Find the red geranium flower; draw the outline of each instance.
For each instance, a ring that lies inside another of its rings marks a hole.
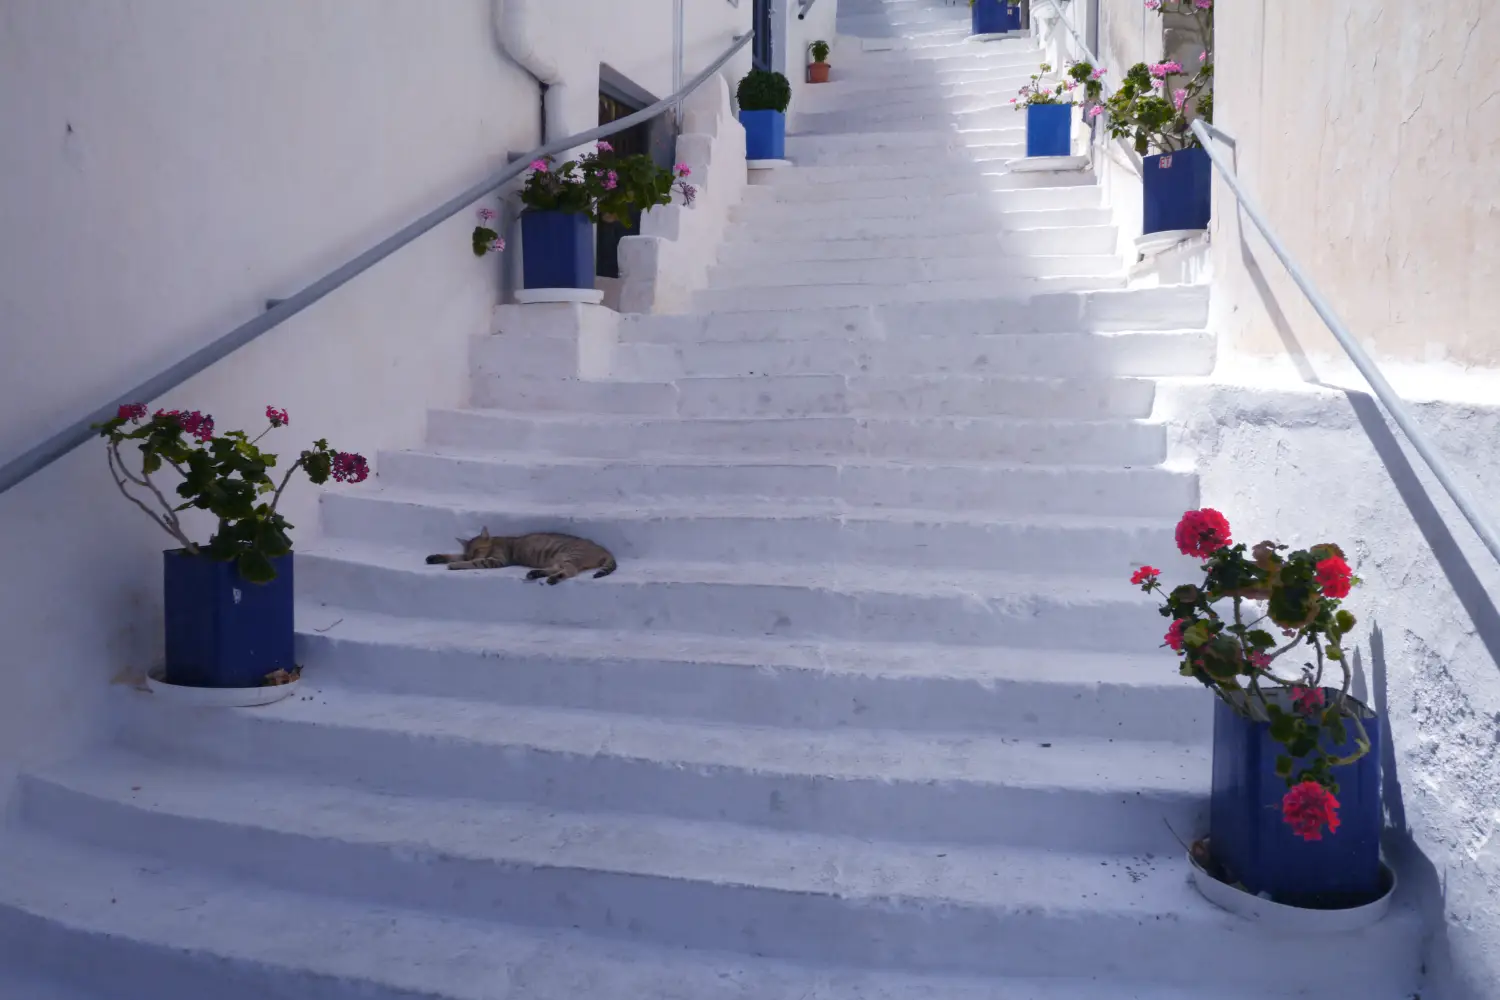
[[[1340,599],[1346,597],[1350,592],[1352,580],[1352,571],[1344,559],[1337,556],[1332,556],[1316,564],[1316,579],[1321,590],[1326,597]]]
[[[1144,584],[1148,581],[1153,581],[1160,576],[1161,571],[1148,565],[1142,566],[1136,570],[1131,579],[1132,585],[1140,585]]]
[[[117,411],[117,419],[125,420],[138,421],[146,416],[147,412],[147,406],[143,403],[122,404]]]
[[[1303,686],[1294,686],[1291,690],[1291,696],[1295,710],[1303,714],[1310,716],[1325,705],[1325,695],[1323,689]]]
[[[273,427],[279,427],[287,425],[289,422],[287,411],[283,408],[279,409],[268,405],[265,411],[265,415]]]
[[[1164,638],[1165,644],[1177,652],[1182,652],[1184,645],[1183,632],[1187,624],[1186,620],[1178,619],[1173,622]]]
[[[1336,833],[1340,821],[1337,815],[1338,802],[1335,796],[1320,784],[1313,781],[1303,781],[1290,789],[1284,797],[1282,804],[1284,820],[1306,841],[1321,840],[1323,827],[1326,825],[1330,834]]]
[[[1201,558],[1206,558],[1215,552],[1232,544],[1231,530],[1226,518],[1215,509],[1206,508],[1185,512],[1176,529],[1176,542],[1180,551],[1185,555]]]

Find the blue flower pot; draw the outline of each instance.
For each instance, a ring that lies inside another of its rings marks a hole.
[[[971,9],[971,33],[975,35],[996,34],[1022,30],[1020,5],[1012,6],[1003,0],[976,0]]]
[[[523,285],[527,289],[564,288],[595,289],[595,242],[592,222],[587,216],[575,213],[528,210],[521,215],[522,235]]]
[[[779,160],[785,158],[785,113],[769,110],[747,111],[741,110],[738,117],[746,132],[746,159],[751,160]]]
[[[1269,724],[1246,719],[1215,697],[1210,825],[1210,851],[1214,861],[1254,894],[1268,892],[1275,901],[1289,905],[1328,909],[1355,906],[1375,901],[1384,891],[1380,861],[1380,838],[1383,822],[1381,795],[1381,720],[1367,709],[1362,721],[1372,749],[1360,760],[1332,771],[1340,787],[1337,832],[1323,831],[1322,840],[1304,841],[1284,820],[1280,804],[1287,790],[1286,781],[1275,773],[1276,758],[1286,750],[1270,736]],[[1327,736],[1322,749],[1344,756],[1354,749],[1353,731],[1345,743],[1335,746]],[[1330,705],[1338,691],[1325,688],[1325,697]]]
[[[186,554],[182,549],[164,552],[165,679],[169,684],[213,688],[257,688],[268,673],[282,669],[290,671],[294,666],[294,587],[293,558],[291,554],[271,559],[277,578],[266,584],[247,583],[240,577],[236,564]]]
[[[1072,104],[1031,104],[1027,108],[1026,156],[1031,157],[1069,156],[1071,152]]]
[[[1210,217],[1212,165],[1206,151],[1199,146],[1168,154],[1160,154],[1146,157],[1143,162],[1143,234],[1167,231],[1207,229]]]

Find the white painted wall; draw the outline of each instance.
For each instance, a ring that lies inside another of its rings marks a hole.
[[[1493,1000],[1500,995],[1500,609],[1500,570],[1415,454],[1355,381],[1328,387],[1289,384],[1271,377],[1240,384],[1196,382],[1163,387],[1157,413],[1173,428],[1173,460],[1196,465],[1201,475],[1203,502],[1225,512],[1240,542],[1272,538],[1298,546],[1329,539],[1343,545],[1363,583],[1348,602],[1359,623],[1356,691],[1373,698],[1395,738],[1384,759],[1386,798],[1403,877],[1442,918],[1429,950],[1427,1000]],[[1495,516],[1500,480],[1500,414],[1493,379],[1436,380],[1430,371],[1392,369],[1391,377],[1464,482]]]
[[[0,456],[12,456],[117,392],[152,374],[391,232],[539,141],[537,86],[499,50],[493,0],[417,4],[406,0],[260,0],[253,4],[208,4],[193,0],[4,0],[0,16]],[[498,290],[496,261],[472,257],[467,213],[443,225],[315,307],[154,404],[211,410],[221,428],[255,424],[268,402],[290,409],[293,424],[274,438],[280,452],[294,454],[316,435],[367,454],[420,439],[426,407],[462,404],[467,394],[469,341],[489,328]],[[113,492],[99,449],[90,445],[0,498],[0,626],[6,639],[0,658],[0,797],[15,767],[67,752],[101,731],[108,678],[155,662],[160,646],[160,555],[168,540]],[[663,96],[671,89],[671,0],[568,0],[567,24],[589,26],[587,51]],[[707,14],[695,1],[688,22],[688,75],[720,53],[750,10],[717,0]],[[301,541],[316,531],[315,495],[306,488],[290,492],[285,506]],[[597,122],[596,79],[588,76],[578,90],[588,92],[585,128]]]
[[[1487,0],[1453,0],[1438,7],[1385,0],[1327,0],[1314,4],[1237,0],[1219,5],[1216,121],[1237,137],[1237,167],[1288,245],[1352,328],[1383,358],[1490,366],[1500,364],[1500,337],[1493,319],[1500,311],[1500,212],[1493,171],[1500,146],[1500,22]],[[1215,323],[1230,351],[1285,358],[1290,351],[1316,358],[1338,350],[1249,225],[1227,209],[1229,194],[1220,184],[1215,190]]]

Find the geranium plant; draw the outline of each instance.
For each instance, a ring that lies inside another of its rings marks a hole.
[[[1180,62],[1138,63],[1127,72],[1119,88],[1104,104],[1109,113],[1109,128],[1111,137],[1129,139],[1139,154],[1144,155],[1153,149],[1163,154],[1201,145],[1189,128],[1194,116],[1212,123],[1213,47],[1213,0],[1145,0],[1145,7],[1161,15],[1174,14],[1189,18],[1194,31],[1199,35],[1201,50],[1196,67],[1184,67]]]
[[[648,155],[616,156],[610,143],[601,139],[594,150],[559,165],[551,155],[533,161],[520,193],[523,204],[534,211],[554,211],[587,216],[593,223],[608,222],[628,223],[631,212],[671,203],[674,192],[680,193],[685,204],[692,205],[697,189],[686,181],[692,170],[681,162],[669,169],[658,166]],[[494,212],[480,208],[480,225],[473,230],[472,245],[477,257],[504,249],[504,242],[488,224],[494,219]]]
[[[1175,532],[1180,552],[1202,560],[1203,582],[1167,589],[1160,581],[1160,569],[1142,565],[1130,582],[1165,599],[1159,613],[1172,620],[1164,642],[1179,657],[1181,674],[1200,681],[1243,717],[1269,724],[1270,736],[1286,750],[1276,759],[1276,772],[1288,785],[1282,804],[1283,819],[1305,840],[1320,839],[1324,830],[1337,831],[1338,785],[1333,770],[1364,757],[1371,745],[1361,720],[1362,708],[1348,696],[1352,676],[1343,642],[1357,624],[1354,615],[1339,606],[1357,580],[1338,546],[1327,542],[1296,551],[1267,540],[1252,547],[1233,543],[1229,523],[1217,510],[1205,509],[1185,512]],[[1329,700],[1324,693],[1324,674],[1333,664],[1342,672],[1337,694]],[[1354,751],[1343,755],[1334,752],[1353,737]],[[1275,665],[1289,658],[1301,660],[1291,670]]]
[[[122,494],[179,543],[187,554],[236,563],[241,577],[251,583],[268,583],[277,576],[271,560],[292,551],[288,532],[293,526],[276,510],[283,492],[298,469],[318,486],[331,480],[353,483],[363,482],[370,474],[365,457],[333,449],[321,439],[298,457],[277,483],[270,475],[278,456],[261,451],[257,443],[271,430],[289,424],[286,410],[268,406],[265,411],[269,426],[253,439],[238,430],[215,435],[214,418],[197,411],[159,410],[148,418],[145,403],[121,405],[116,418],[94,425],[106,441],[109,472]],[[190,509],[206,510],[218,519],[217,528],[205,546],[188,537],[179,515]],[[155,478],[168,467],[180,480],[172,491],[181,502],[169,501],[166,489]],[[139,456],[133,467],[123,452],[128,444]]]
[[[1098,105],[1102,96],[1104,69],[1096,69],[1086,61],[1070,63],[1061,80],[1050,81],[1046,78],[1053,72],[1053,67],[1047,63],[1040,64],[1038,73],[1031,75],[1028,82],[1020,88],[1018,97],[1009,101],[1020,110],[1034,104],[1064,104],[1081,103],[1086,110]]]

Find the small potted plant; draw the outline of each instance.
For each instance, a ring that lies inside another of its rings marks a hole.
[[[1378,716],[1351,696],[1350,651],[1344,646],[1357,621],[1340,603],[1358,583],[1338,546],[1327,542],[1296,551],[1267,540],[1252,547],[1233,543],[1229,523],[1217,510],[1205,509],[1185,513],[1175,532],[1181,553],[1201,560],[1203,580],[1166,589],[1156,568],[1140,566],[1130,582],[1162,597],[1161,614],[1172,621],[1164,638],[1184,676],[1197,680],[1215,695],[1209,839],[1195,847],[1194,858],[1221,881],[1287,905],[1326,909],[1364,906],[1385,893],[1379,847],[1382,822]],[[1337,666],[1337,684],[1325,684],[1325,672]]]
[[[1189,16],[1202,44],[1197,69],[1188,69],[1175,60],[1152,64],[1138,63],[1129,70],[1118,90],[1106,102],[1111,136],[1131,141],[1137,153],[1143,156],[1143,233],[1206,230],[1211,216],[1212,164],[1189,126],[1195,116],[1212,123],[1213,48],[1212,0],[1146,0],[1145,7],[1160,14],[1174,13]]]
[[[736,95],[739,106],[739,119],[746,131],[746,158],[751,161],[783,160],[785,152],[785,112],[791,101],[790,83],[782,73],[755,68],[741,80],[737,88]]]
[[[1045,79],[1053,71],[1050,64],[1041,64],[1039,73],[1033,75],[1010,103],[1027,112],[1027,157],[1065,157],[1071,154],[1072,113],[1076,96],[1081,95],[1086,115],[1099,108],[1104,70],[1095,68],[1087,62],[1075,62],[1069,66],[1064,79],[1053,83]]]
[[[367,461],[358,454],[333,450],[324,439],[303,451],[277,482],[270,476],[278,457],[260,450],[257,443],[266,433],[289,423],[285,410],[267,406],[268,427],[253,439],[240,430],[215,435],[213,417],[197,412],[159,410],[148,418],[145,403],[122,405],[115,418],[95,426],[105,440],[109,472],[120,492],[179,544],[164,552],[165,678],[168,684],[201,688],[250,688],[279,683],[294,672],[294,594],[291,526],[277,509],[284,490],[299,470],[313,483],[365,481],[369,473]],[[179,515],[190,509],[205,510],[218,521],[206,545],[195,542],[186,532]],[[173,490],[158,481],[167,468],[180,480]]]
[[[817,40],[810,45],[810,52],[812,60],[808,67],[807,79],[809,83],[819,84],[828,82],[830,73],[830,66],[827,61],[830,50],[829,44],[823,40]]]
[[[1001,34],[1022,30],[1020,0],[969,0],[971,11],[971,35]]]
[[[660,167],[647,155],[616,157],[608,141],[598,141],[596,149],[559,166],[551,156],[533,161],[522,189],[523,284],[526,289],[560,288],[593,289],[595,285],[593,225],[601,221],[628,222],[632,212],[670,203],[675,191],[690,206],[697,192],[685,179],[691,172],[684,163],[669,169]],[[504,250],[504,242],[488,224],[494,217],[492,210],[480,209],[480,224],[472,231],[472,246],[477,256]]]

